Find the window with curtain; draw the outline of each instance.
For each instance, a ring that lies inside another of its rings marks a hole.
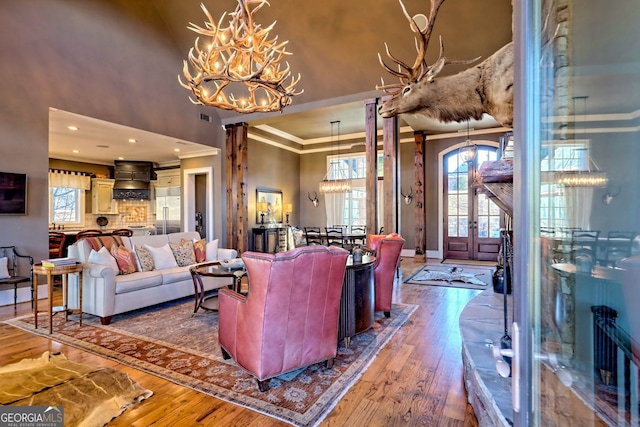
[[[544,177],[549,177],[541,182],[541,221],[540,226],[547,229],[558,230],[577,227],[577,228],[589,229],[588,219],[590,212],[591,195],[583,193],[592,193],[593,189],[569,188],[553,182],[553,172],[586,170],[588,162],[588,144],[584,142],[565,143],[567,144],[543,147],[541,169]],[[579,206],[577,200],[581,201]],[[588,199],[588,204],[584,201]]]
[[[329,172],[329,179],[352,179],[351,186],[352,189],[350,193],[341,193],[325,194],[325,204],[327,216],[327,226],[342,225],[366,225],[366,185],[365,181],[366,169],[366,158],[364,153],[358,153],[359,154],[345,155],[327,156]]]
[[[49,171],[49,222],[53,224],[60,225],[67,227],[80,227],[84,226],[85,199],[85,192],[90,189],[90,177],[75,172]]]

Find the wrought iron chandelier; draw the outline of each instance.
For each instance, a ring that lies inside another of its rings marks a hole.
[[[204,28],[192,23],[187,28],[209,38],[207,46],[201,49],[198,36],[189,52],[188,59],[184,61],[183,72],[186,82],[177,76],[181,86],[191,91],[195,98],[189,97],[194,104],[211,106],[240,113],[269,112],[280,111],[291,104],[293,96],[301,95],[304,90],[296,91],[294,86],[300,81],[300,75],[292,77],[288,61],[281,69],[283,57],[292,53],[286,51],[285,46],[289,41],[278,42],[278,37],[269,38],[269,32],[275,27],[275,22],[265,28],[255,23],[253,14],[269,2],[265,0],[238,0],[238,5],[234,12],[228,14],[228,26],[223,27],[223,22],[227,16],[226,11],[216,23],[204,5],[200,5],[208,19]],[[190,66],[194,71],[193,76],[190,70]]]
[[[341,163],[340,154],[340,121],[331,121],[331,152],[333,158],[334,125],[335,127],[337,124],[338,146],[338,155],[337,162],[330,160],[327,172],[322,180],[319,184],[319,191],[322,193],[346,193],[351,191],[351,180],[347,177],[336,177],[344,174],[344,171],[340,168]],[[332,177],[332,165],[335,165],[334,171],[333,178]]]
[[[466,132],[467,136],[466,139],[465,146],[460,149],[460,156],[462,161],[466,163],[472,163],[475,158],[477,148],[475,144],[471,145],[470,134],[470,129],[469,120],[467,120],[467,127]]]

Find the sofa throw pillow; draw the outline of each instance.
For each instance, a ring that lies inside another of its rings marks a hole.
[[[0,259],[0,279],[6,279],[10,277],[9,273],[8,272],[8,259],[7,257],[3,257],[1,258]]]
[[[169,244],[174,256],[178,266],[184,267],[185,266],[189,266],[196,263],[193,242],[189,240],[182,239],[180,244],[175,243],[171,242]]]
[[[111,254],[115,259],[119,269],[120,274],[124,275],[133,273],[137,271],[136,259],[134,253],[130,251],[130,250],[123,246],[115,246],[115,245],[111,247]]]
[[[206,261],[214,261],[218,259],[218,239],[214,239],[216,240],[211,241],[206,244]]]
[[[206,259],[206,239],[202,238],[204,239],[197,240],[193,243],[194,247],[195,259],[197,263],[201,263],[205,261]]]
[[[150,251],[142,246],[136,246],[136,251],[141,269],[141,271],[152,271],[155,267],[153,258]]]
[[[112,269],[117,276],[119,273],[119,268],[115,259],[103,245],[98,252],[92,248],[88,258],[88,262],[93,264],[104,265]]]
[[[143,246],[151,253],[154,263],[154,269],[158,270],[177,267],[177,263],[172,251],[168,243],[163,246],[159,247],[153,247],[146,244]]]

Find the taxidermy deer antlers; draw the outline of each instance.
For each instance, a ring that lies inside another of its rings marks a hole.
[[[309,199],[312,203],[314,207],[318,207],[319,203],[319,202],[316,191],[315,193],[314,191],[314,195],[313,199],[310,195],[310,193],[308,193],[308,197]]]
[[[379,107],[379,112],[384,118],[404,113],[418,113],[446,122],[454,121],[458,122],[473,119],[479,120],[485,112],[504,126],[511,127],[513,122],[513,43],[507,44],[484,61],[455,75],[441,78],[436,78],[446,64],[467,64],[477,61],[480,57],[470,60],[450,60],[444,56],[444,45],[440,38],[440,55],[433,65],[428,65],[425,58],[426,51],[438,11],[444,0],[432,0],[427,25],[421,29],[407,11],[403,3],[398,0],[416,38],[417,57],[413,65],[409,66],[392,55],[386,43],[385,48],[388,57],[398,65],[398,71],[394,70],[385,64],[380,54],[378,56],[380,64],[390,73],[400,79],[400,83],[386,85],[383,80],[376,88],[393,96]]]
[[[409,194],[404,195],[402,188],[401,191],[401,196],[403,197],[405,205],[409,205],[412,203],[413,193],[411,185]]]

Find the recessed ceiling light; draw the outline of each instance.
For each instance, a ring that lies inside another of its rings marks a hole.
[[[132,138],[131,137],[128,141],[131,143],[136,143],[137,141],[136,139]]]
[[[79,153],[79,150],[73,150],[73,153]]]
[[[74,126],[68,126],[67,128],[72,131],[77,131],[78,129],[78,127]]]
[[[119,158],[118,156],[118,160],[124,160],[124,157],[120,156]]]
[[[174,152],[180,152],[180,149],[178,148],[174,148]]]

